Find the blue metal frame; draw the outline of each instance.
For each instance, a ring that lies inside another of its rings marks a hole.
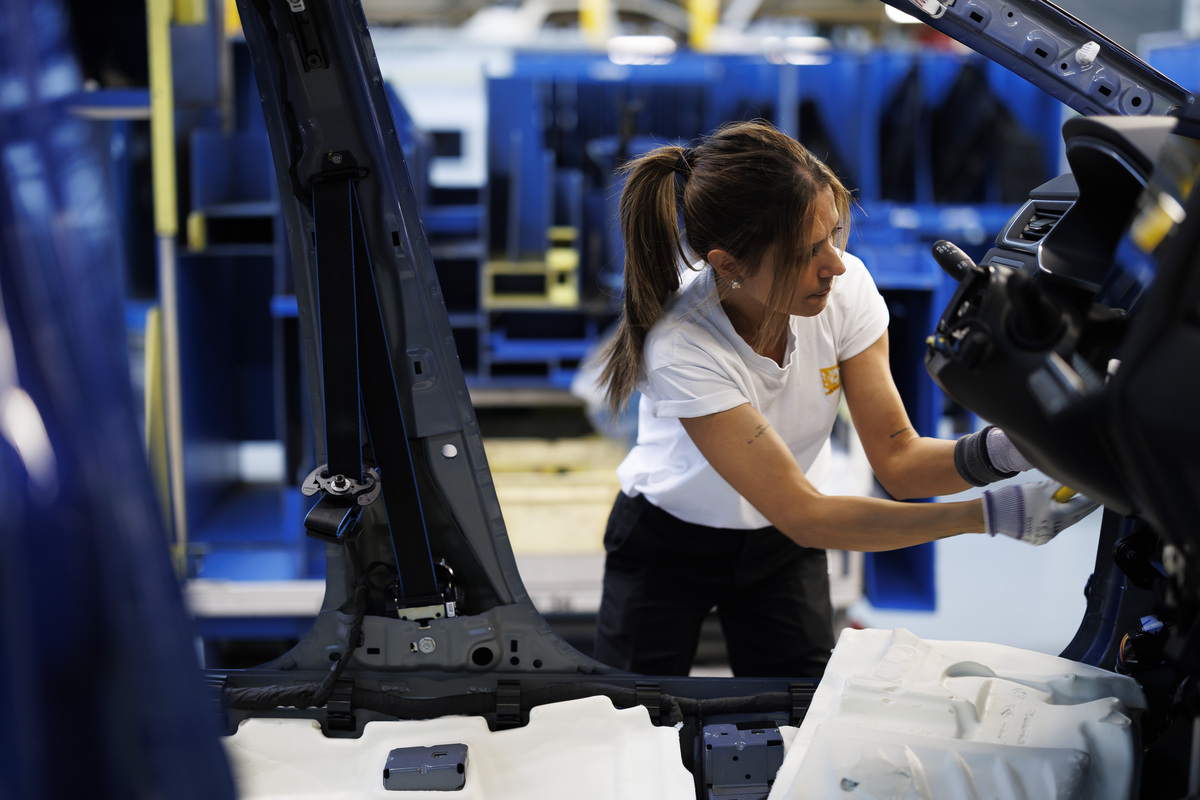
[[[1193,95],[1109,39],[1052,3],[1041,0],[967,0],[955,3],[932,0],[922,4],[940,9],[933,15],[918,10],[916,0],[881,0],[955,39],[1050,94],[1083,115],[1108,114],[1127,116],[1166,114],[1192,105]],[[1076,59],[1076,53],[1089,42],[1099,46],[1097,57],[1086,63]]]
[[[0,399],[7,422],[0,424],[0,493],[4,510],[0,533],[0,696],[9,718],[0,752],[4,792],[18,798],[57,798],[85,791],[96,797],[232,798],[235,790],[195,657],[193,634],[166,547],[166,535],[150,481],[129,380],[125,332],[123,251],[107,165],[110,152],[97,148],[92,124],[70,113],[69,98],[82,89],[66,11],[54,0],[29,2],[0,2],[0,83],[8,88],[0,126]],[[90,733],[87,746],[64,749],[63,727]]]

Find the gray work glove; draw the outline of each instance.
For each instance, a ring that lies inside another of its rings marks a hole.
[[[1001,534],[1035,545],[1042,545],[1054,538],[1058,533],[1089,515],[1099,504],[1081,495],[1073,494],[1067,499],[1065,494],[1071,491],[1056,481],[1047,480],[1004,486],[996,489],[986,490],[983,494],[984,515],[986,532],[992,535]],[[1060,499],[1055,499],[1056,492]]]
[[[961,437],[956,443],[953,456],[956,469],[962,478],[973,486],[984,486],[997,481],[1012,477],[1033,467],[1029,461],[1021,454],[1002,430],[994,426],[988,426],[980,431]]]
[[[992,426],[986,434],[986,447],[988,456],[993,466],[999,471],[1017,473],[1031,469],[1033,465],[1017,450],[1005,432],[998,428]]]

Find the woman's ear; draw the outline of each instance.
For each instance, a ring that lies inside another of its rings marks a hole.
[[[708,251],[707,260],[720,277],[727,282],[738,276],[738,266],[736,260],[724,250],[716,249]]]

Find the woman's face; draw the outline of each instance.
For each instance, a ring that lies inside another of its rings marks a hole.
[[[815,316],[824,309],[834,286],[834,279],[845,272],[837,242],[840,231],[840,219],[832,192],[827,190],[819,198],[813,215],[800,239],[802,251],[789,256],[799,263],[811,255],[811,260],[808,265],[800,268],[788,313],[795,316]],[[777,252],[778,248],[770,248],[768,262],[753,276],[742,280],[742,289],[765,307],[779,259],[789,257]]]

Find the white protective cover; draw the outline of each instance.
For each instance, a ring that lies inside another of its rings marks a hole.
[[[224,738],[241,799],[290,798],[420,800],[638,800],[695,800],[693,778],[682,763],[677,729],[653,726],[644,707],[617,710],[606,697],[593,697],[532,708],[528,726],[492,733],[482,717],[448,717],[425,721],[369,722],[359,739],[328,739],[308,720],[254,719],[243,721],[234,735]],[[391,791],[384,789],[382,773],[392,748],[437,745],[464,743],[468,748],[464,787],[457,791]]]
[[[807,714],[778,773],[768,800],[836,798],[840,800],[974,799],[1001,800],[1125,800],[1133,795],[1138,777],[1139,729],[1132,719],[1147,706],[1140,686],[1131,678],[1061,658],[1002,645],[971,642],[925,641],[904,630],[846,630],[842,633]]]

